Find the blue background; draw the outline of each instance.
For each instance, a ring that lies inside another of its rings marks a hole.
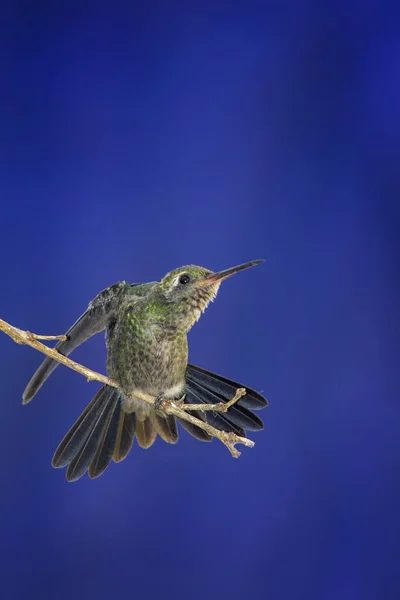
[[[400,15],[383,2],[292,2],[120,3],[10,3],[1,18],[0,171],[1,319],[41,334],[63,333],[99,290],[121,279],[136,282],[158,279],[178,265],[193,263],[217,270],[256,258],[266,258],[266,263],[225,283],[216,302],[190,334],[190,361],[264,391],[271,404],[262,414],[266,431],[253,435],[257,445],[235,461],[220,443],[202,444],[183,432],[176,447],[158,441],[148,452],[135,447],[125,462],[113,466],[98,480],[66,484],[63,471],[53,471],[49,463],[56,445],[99,387],[60,367],[31,405],[21,406],[21,393],[42,357],[0,335],[2,386],[0,432],[0,578],[3,598],[77,599],[139,597],[151,598],[392,599],[400,598],[400,466],[398,362],[394,358],[399,335],[398,233],[400,174],[399,134]],[[82,363],[104,372],[105,348],[100,335],[73,354]]]

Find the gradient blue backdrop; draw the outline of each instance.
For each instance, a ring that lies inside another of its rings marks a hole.
[[[0,317],[18,326],[45,334],[63,333],[98,291],[122,278],[132,282],[157,279],[180,264],[200,264],[215,270],[260,257],[268,262],[225,283],[217,301],[190,334],[190,361],[263,390],[271,403],[263,413],[266,431],[253,435],[257,445],[235,461],[220,443],[202,444],[183,433],[176,447],[158,441],[149,452],[135,448],[124,463],[112,466],[100,480],[66,484],[63,471],[54,471],[49,464],[55,447],[99,386],[61,367],[30,406],[21,406],[21,391],[41,360],[39,354],[0,335],[2,391],[0,429],[0,582],[4,599],[209,598],[387,600],[400,598],[400,463],[398,373],[394,354],[399,334],[396,220],[399,216],[400,54],[399,15],[382,2],[290,2],[198,3],[190,2],[102,3],[11,3],[2,13],[0,121],[1,276]],[[74,354],[74,358],[104,372],[104,341],[99,335]]]

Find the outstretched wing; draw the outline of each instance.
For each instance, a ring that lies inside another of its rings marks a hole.
[[[56,349],[66,357],[76,348],[95,334],[105,329],[112,320],[116,312],[118,306],[122,291],[135,286],[135,284],[128,284],[123,281],[115,284],[100,292],[90,303],[87,309],[72,326],[67,333],[67,340],[60,342],[56,345]],[[30,402],[47,379],[59,364],[58,362],[50,358],[46,358],[31,379],[26,388],[23,395],[23,404]]]

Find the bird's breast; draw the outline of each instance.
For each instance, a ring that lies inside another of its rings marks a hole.
[[[186,333],[179,335],[175,332],[163,329],[152,323],[144,323],[139,320],[128,317],[117,324],[108,343],[108,356],[107,365],[110,376],[117,381],[127,395],[134,394],[135,389],[156,396],[166,394],[167,390],[173,390],[184,384],[186,370],[188,358],[188,351]]]

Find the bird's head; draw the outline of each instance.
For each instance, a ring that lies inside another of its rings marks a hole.
[[[188,331],[200,317],[211,301],[215,299],[222,281],[239,272],[250,267],[258,265],[263,260],[255,260],[226,270],[215,273],[203,267],[192,265],[184,266],[176,269],[167,274],[160,282],[160,289],[163,296],[170,307],[174,306],[174,313],[179,323]]]

